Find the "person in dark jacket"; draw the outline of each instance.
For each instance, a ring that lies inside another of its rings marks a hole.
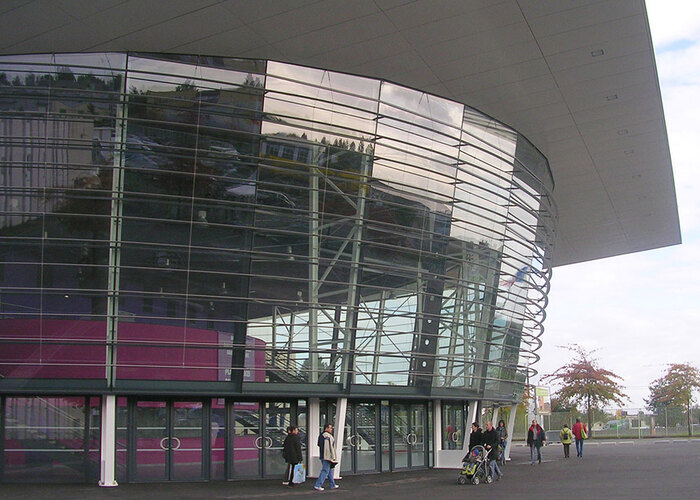
[[[505,458],[506,450],[508,439],[508,433],[507,429],[505,425],[505,421],[501,419],[496,427],[496,431],[499,438],[499,463],[504,466],[505,462]]]
[[[498,434],[491,421],[486,422],[486,430],[482,433],[483,444],[488,452],[488,457],[491,474],[491,477],[500,480],[503,475],[498,465],[498,458],[499,438]]]
[[[532,424],[528,431],[527,438],[527,443],[531,451],[531,465],[534,465],[535,457],[536,456],[539,463],[541,463],[541,448],[544,444],[546,440],[545,432],[539,424],[533,418]]]
[[[295,465],[303,462],[302,449],[297,426],[288,426],[287,429],[288,433],[283,443],[282,455],[284,460],[288,464],[284,483],[282,484],[292,487],[294,486],[293,478]]]
[[[482,430],[479,426],[478,422],[473,422],[471,427],[472,429],[469,438],[469,450],[472,450],[475,446],[484,444],[483,443]]]

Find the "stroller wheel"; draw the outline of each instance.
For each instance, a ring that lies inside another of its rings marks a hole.
[[[463,485],[467,483],[467,479],[464,475],[460,475],[458,478],[458,484]]]
[[[472,484],[477,485],[480,483],[480,479],[479,479],[478,475],[475,474],[472,478]]]
[[[487,475],[486,478],[486,482],[487,484],[491,484],[493,481],[493,479],[491,475]]]

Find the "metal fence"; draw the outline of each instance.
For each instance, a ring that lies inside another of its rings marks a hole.
[[[595,438],[636,438],[688,436],[688,412],[682,407],[669,407],[657,412],[651,412],[640,408],[593,410],[590,437]],[[587,425],[587,415],[574,411],[568,412],[554,412],[550,415],[543,415],[544,430],[552,431],[561,429],[565,423],[571,428],[577,417]],[[692,436],[700,436],[700,407],[690,408],[690,420],[692,424]]]

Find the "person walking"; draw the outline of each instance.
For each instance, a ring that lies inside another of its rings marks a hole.
[[[318,444],[320,451],[319,456],[322,464],[321,471],[314,487],[318,491],[324,491],[323,483],[328,479],[330,489],[336,489],[340,487],[335,483],[333,475],[333,469],[338,462],[337,457],[334,438],[332,434],[333,430],[333,426],[327,423],[318,439]]]
[[[583,447],[584,441],[587,437],[588,432],[586,426],[581,422],[579,418],[576,418],[576,421],[572,428],[572,432],[575,439],[575,443],[577,455],[577,457],[582,458],[583,454]]]
[[[496,427],[496,431],[498,435],[499,439],[499,454],[498,459],[501,465],[505,464],[506,453],[506,449],[508,440],[508,432],[504,420],[500,419],[498,423],[498,427]]]
[[[487,421],[485,430],[482,435],[484,446],[488,452],[488,457],[491,477],[498,481],[503,477],[503,475],[498,465],[498,451],[499,441],[498,434],[491,421]]]
[[[282,484],[291,487],[295,484],[293,480],[294,476],[294,470],[296,465],[303,462],[301,441],[298,435],[298,427],[292,425],[287,427],[287,435],[283,443],[282,455],[287,465],[285,480]]]
[[[544,444],[546,440],[545,433],[541,426],[533,418],[532,424],[528,431],[527,438],[527,443],[531,451],[531,465],[534,465],[535,461],[535,457],[537,457],[538,463],[541,463],[541,448]]]
[[[570,453],[569,449],[573,439],[573,435],[571,430],[565,422],[560,432],[560,440],[563,446],[564,450],[564,457],[568,459],[570,457]]]

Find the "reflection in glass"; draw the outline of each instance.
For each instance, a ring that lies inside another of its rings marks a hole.
[[[134,54],[0,56],[0,287],[0,342],[14,349],[0,349],[0,374],[7,378],[80,378],[106,381],[105,374],[132,381],[185,380],[243,391],[258,384],[324,384],[330,394],[349,384],[383,386],[413,394],[435,387],[462,395],[515,401],[542,330],[556,222],[551,172],[543,155],[514,130],[465,105],[389,82],[278,62],[191,55]],[[242,438],[237,448],[245,476],[267,473],[262,451]],[[220,436],[213,436],[212,476],[225,477]],[[270,422],[259,422],[256,438],[277,439],[264,433]],[[116,353],[116,370],[105,368]],[[418,450],[406,463],[420,460]]]

